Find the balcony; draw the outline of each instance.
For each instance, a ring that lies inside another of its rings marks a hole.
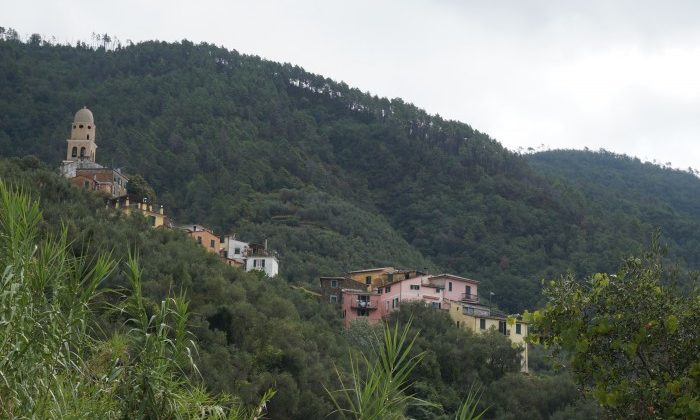
[[[377,304],[373,302],[356,300],[352,300],[354,301],[351,301],[351,308],[364,309],[377,309]]]
[[[479,301],[478,295],[473,294],[463,293],[462,296],[462,301],[465,302],[474,303],[478,303]]]

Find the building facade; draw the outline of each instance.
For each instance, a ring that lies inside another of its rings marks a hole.
[[[154,228],[165,227],[173,227],[172,221],[165,215],[163,206],[154,206],[145,202],[140,202],[136,200],[132,200],[128,195],[109,200],[113,207],[127,214],[134,212],[140,213],[142,215],[146,218],[150,226]]]
[[[76,112],[71,127],[71,134],[67,142],[66,158],[62,163],[60,169],[61,174],[68,179],[74,185],[85,190],[102,192],[113,199],[127,195],[128,177],[118,169],[108,168],[101,165],[96,161],[96,127],[92,112],[85,107]]]
[[[343,290],[352,290],[367,291],[367,286],[364,284],[347,277],[321,277],[320,280],[321,287],[320,292],[323,301],[335,304],[340,304],[342,300]]]
[[[219,249],[220,239],[214,234],[212,230],[200,225],[193,224],[189,225],[181,226],[181,229],[189,236],[208,251],[219,255]]]
[[[449,310],[450,316],[458,327],[471,330],[477,333],[482,333],[491,330],[495,330],[504,335],[514,344],[522,347],[523,351],[521,363],[521,369],[524,373],[529,371],[529,363],[528,344],[525,340],[528,334],[529,325],[523,321],[521,316],[507,316],[503,313],[485,305],[481,305],[477,303],[461,301],[452,301]]]
[[[322,299],[327,302],[339,304],[345,326],[358,319],[376,323],[400,308],[404,302],[421,302],[434,309],[447,311],[457,326],[478,333],[494,329],[502,333],[514,344],[523,347],[522,371],[528,372],[528,348],[525,338],[528,332],[528,325],[518,317],[509,317],[502,313],[480,303],[478,292],[479,281],[451,274],[428,275],[418,271],[396,270],[391,267],[379,268],[349,272],[345,277],[320,277]]]

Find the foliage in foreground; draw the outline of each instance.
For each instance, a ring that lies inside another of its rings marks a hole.
[[[697,332],[700,321],[700,297],[697,286],[687,293],[679,293],[674,284],[674,275],[663,268],[657,237],[651,251],[641,258],[628,258],[616,274],[595,274],[583,283],[569,277],[550,282],[545,291],[547,302],[544,312],[532,314],[540,337],[531,336],[565,355],[570,362],[573,373],[585,392],[593,396],[615,418],[697,418],[700,414],[700,337]]]
[[[141,273],[136,260],[132,257],[127,264],[127,277],[131,284],[131,296],[117,299],[117,304],[111,304],[111,314],[121,325],[105,340],[96,339],[94,301],[99,298],[111,299],[98,293],[98,286],[115,268],[115,262],[108,256],[100,255],[91,260],[70,256],[66,231],[58,236],[40,240],[39,227],[42,219],[38,204],[23,192],[12,191],[0,180],[0,265],[2,269],[0,301],[0,417],[9,418],[249,418],[260,414],[260,407],[247,411],[229,396],[213,398],[190,379],[196,369],[191,356],[194,347],[187,332],[188,304],[184,296],[168,296],[157,308],[146,308],[141,290]]]
[[[425,351],[412,354],[418,334],[410,338],[411,324],[409,320],[400,331],[398,321],[392,330],[387,324],[383,329],[383,339],[377,338],[375,350],[371,360],[363,353],[359,359],[351,357],[351,369],[349,382],[346,386],[341,373],[337,372],[339,380],[343,388],[334,392],[328,392],[336,407],[336,411],[344,418],[350,418],[366,420],[375,419],[407,419],[407,410],[412,406],[435,407],[439,405],[416,397],[408,389],[413,385],[411,374],[422,362],[426,354]],[[487,410],[476,413],[481,395],[481,390],[472,386],[454,416],[455,420],[479,420]],[[361,366],[365,367],[364,373]]]

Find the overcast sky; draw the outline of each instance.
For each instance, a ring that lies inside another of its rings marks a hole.
[[[700,136],[700,1],[593,0],[579,1],[480,0],[388,1],[375,0],[215,1],[150,0],[146,1],[1,1],[0,25],[15,28],[23,37],[35,32],[64,41],[88,40],[92,32],[109,33],[124,42],[153,39],[205,41],[277,61],[289,62],[379,96],[400,97],[432,113],[471,124],[513,150],[530,147],[606,149],[684,168],[700,168],[700,149],[695,142]]]

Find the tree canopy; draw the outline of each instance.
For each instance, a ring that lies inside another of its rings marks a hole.
[[[529,337],[552,347],[562,353],[569,363],[575,378],[586,392],[595,397],[613,417],[640,418],[697,418],[700,414],[700,339],[697,333],[700,320],[700,297],[696,275],[687,282],[694,285],[690,292],[682,292],[678,287],[677,273],[663,268],[657,241],[653,249],[642,257],[628,258],[616,274],[597,273],[581,283],[570,276],[550,282],[545,291],[548,300],[544,310],[533,314],[537,334]]]

